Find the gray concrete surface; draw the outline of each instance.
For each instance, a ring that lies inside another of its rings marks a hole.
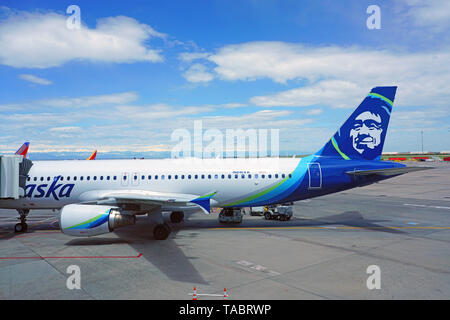
[[[48,211],[33,211],[29,217],[30,230],[24,234],[15,234],[12,229],[18,218],[14,210],[0,210],[0,299],[189,299],[195,285],[199,294],[222,294],[225,287],[231,299],[450,299],[450,165],[446,163],[415,163],[414,165],[436,166],[433,170],[414,172],[373,185],[319,198],[302,201],[295,204],[293,220],[287,222],[267,221],[260,217],[246,215],[241,225],[223,225],[217,222],[217,215],[194,214],[186,221],[178,225],[171,224],[173,232],[167,241],[155,241],[145,218],[138,220],[137,225],[123,228],[114,233],[90,238],[73,238],[60,233],[57,227],[55,213]],[[67,268],[72,265],[79,266],[81,273],[81,289],[69,290],[66,285],[68,277]],[[366,285],[369,265],[377,265],[381,272],[381,288],[369,290]],[[199,296],[199,299],[223,299],[219,297]]]

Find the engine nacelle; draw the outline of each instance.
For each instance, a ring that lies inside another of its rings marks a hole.
[[[119,208],[115,207],[100,205],[93,205],[71,204],[63,207],[60,212],[59,217],[59,223],[61,231],[66,234],[74,236],[85,237],[94,236],[111,232],[116,228],[123,226],[130,225],[135,223],[135,216],[121,214]]]

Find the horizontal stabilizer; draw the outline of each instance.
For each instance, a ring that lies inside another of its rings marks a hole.
[[[371,175],[391,176],[403,174],[410,172],[417,171],[425,170],[429,169],[433,169],[433,167],[402,167],[398,168],[391,168],[381,169],[367,170],[363,170],[347,171],[346,173],[350,175],[362,176]]]
[[[190,202],[195,204],[199,206],[205,214],[210,214],[210,210],[211,198],[218,192],[211,192],[195,199],[191,200]]]

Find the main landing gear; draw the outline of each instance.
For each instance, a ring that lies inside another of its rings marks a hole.
[[[16,233],[20,233],[25,232],[28,230],[28,226],[26,222],[26,218],[29,212],[29,209],[19,209],[17,210],[20,216],[19,218],[18,218],[21,222],[15,225],[14,229]]]
[[[155,224],[153,231],[153,235],[156,240],[163,240],[167,239],[171,232],[171,230],[168,224],[164,223],[162,213],[161,207],[159,207],[152,211],[147,214],[149,222],[153,224]]]

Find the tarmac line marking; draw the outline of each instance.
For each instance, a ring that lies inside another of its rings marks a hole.
[[[425,205],[419,204],[412,204],[406,203],[402,205],[409,206],[417,207],[428,208],[441,209],[445,209],[450,210],[450,207],[442,206]]]
[[[0,260],[24,259],[39,259],[43,260],[48,259],[134,259],[142,257],[142,253],[138,254],[140,255],[134,256],[65,256],[45,257],[39,257],[41,256],[35,257],[0,257]]]

